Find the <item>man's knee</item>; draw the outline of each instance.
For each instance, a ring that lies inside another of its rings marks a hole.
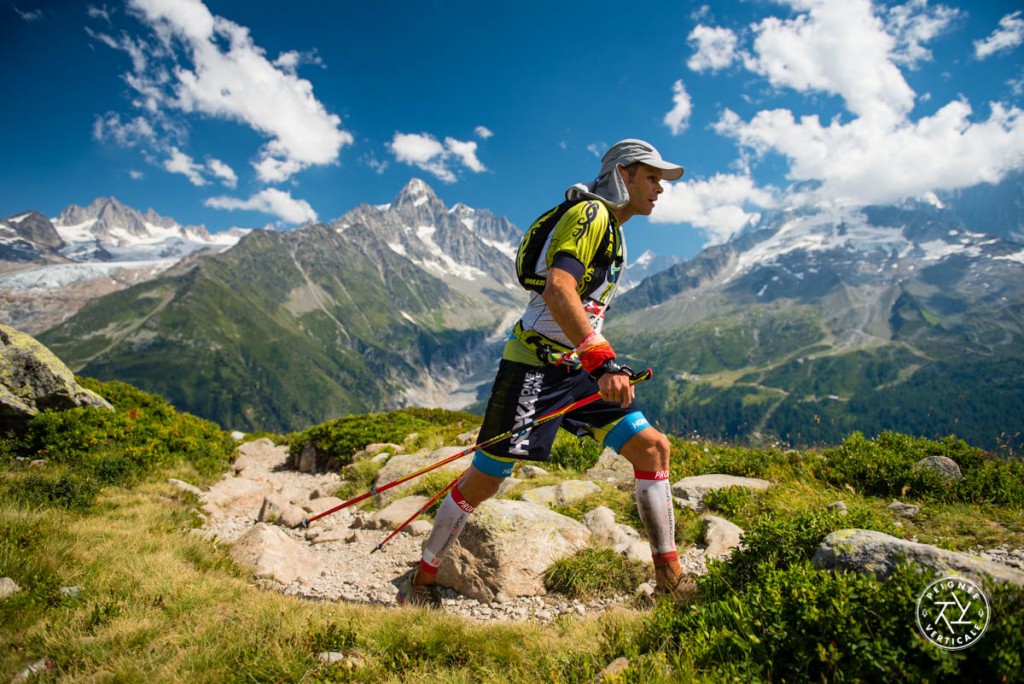
[[[465,501],[475,508],[496,494],[505,478],[484,473],[473,466],[471,466],[458,484],[459,491]]]
[[[643,465],[642,469],[655,470],[667,470],[670,462],[670,445],[666,436],[653,427],[648,427],[637,434],[624,445],[621,454],[636,465]]]

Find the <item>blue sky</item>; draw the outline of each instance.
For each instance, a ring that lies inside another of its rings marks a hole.
[[[646,249],[688,257],[779,208],[813,204],[862,205],[991,182],[1024,165],[1024,14],[1020,0],[871,2],[867,0],[727,0],[720,2],[470,2],[187,0],[68,1],[6,0],[0,9],[0,90],[6,98],[0,133],[0,216],[35,209],[53,217],[66,206],[112,195],[128,205],[216,231],[234,227],[289,229],[308,220],[330,221],[360,203],[388,203],[412,176],[428,181],[444,202],[490,209],[524,228],[572,183],[593,179],[606,147],[623,137],[643,137],[688,171],[681,181],[668,185],[651,218],[636,218],[626,228],[631,255]]]

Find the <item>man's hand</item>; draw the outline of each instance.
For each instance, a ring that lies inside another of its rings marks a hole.
[[[630,375],[626,372],[621,372],[617,373],[607,373],[601,376],[598,380],[598,388],[603,399],[610,402],[618,402],[624,408],[628,407],[633,400],[634,396],[634,388],[630,381]]]

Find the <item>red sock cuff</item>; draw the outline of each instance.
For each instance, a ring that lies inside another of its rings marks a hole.
[[[456,484],[452,489],[451,493],[453,500],[458,506],[462,510],[467,513],[471,513],[476,509],[464,499]]]
[[[653,564],[656,566],[668,565],[674,562],[678,562],[678,552],[674,550],[669,552],[653,555]]]
[[[634,470],[634,477],[638,480],[665,480],[669,479],[669,470],[647,471]]]
[[[438,567],[435,567],[429,564],[425,561],[421,561],[419,566],[419,570],[424,573],[432,576],[437,574],[439,569]]]

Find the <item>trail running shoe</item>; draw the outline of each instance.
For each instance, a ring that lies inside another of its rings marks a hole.
[[[681,605],[699,602],[701,595],[696,582],[693,577],[685,573],[681,573],[674,578],[668,579],[665,582],[659,581],[655,590],[654,599],[665,597],[671,598],[676,603]]]
[[[403,577],[398,586],[397,603],[403,606],[407,605],[435,609],[441,608],[442,602],[440,592],[436,584],[420,585],[413,585],[412,580],[415,570],[408,573]]]

